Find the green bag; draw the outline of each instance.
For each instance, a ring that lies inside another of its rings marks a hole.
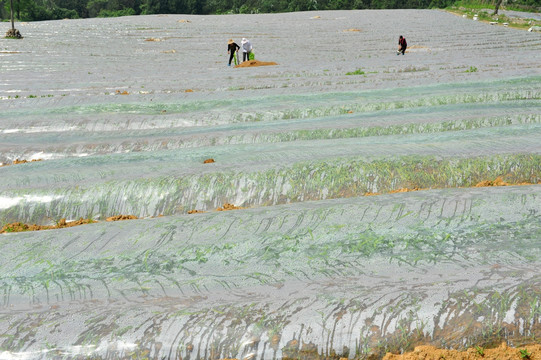
[[[255,58],[255,57],[253,52],[250,52],[249,55],[249,60],[254,60]]]

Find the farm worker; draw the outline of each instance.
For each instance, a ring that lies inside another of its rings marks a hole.
[[[250,54],[252,50],[252,46],[249,40],[245,39],[247,38],[242,38],[241,45],[243,53],[243,62],[247,60],[249,60]]]
[[[235,64],[237,64],[238,60],[239,59],[234,57],[237,55],[236,54],[238,49],[240,49],[240,47],[231,39],[229,39],[228,42],[228,54],[230,55],[229,59],[228,66],[231,66],[231,63],[234,58],[236,59],[235,60]]]
[[[398,43],[399,46],[398,47],[397,55],[399,55],[401,52],[403,56],[405,52],[407,47],[407,43],[405,38],[401,35],[400,35]]]

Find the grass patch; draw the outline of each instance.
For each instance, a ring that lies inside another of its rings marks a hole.
[[[520,349],[519,352],[522,359],[530,359],[531,355],[531,353],[526,349]]]
[[[532,26],[541,26],[541,21],[533,19],[518,18],[514,17],[509,17],[501,13],[493,16],[494,5],[488,4],[481,4],[476,2],[464,1],[460,1],[454,5],[445,9],[447,11],[457,15],[466,16],[469,20],[476,16],[478,21],[490,23],[495,23],[498,25],[503,25],[514,28],[525,30],[529,29]],[[501,10],[514,10],[507,6],[503,7],[502,5]],[[524,9],[520,10],[516,11],[524,11]]]
[[[365,73],[362,69],[358,69],[352,72],[347,72],[346,75],[365,75]]]
[[[482,3],[478,1],[458,1],[454,3],[454,4],[451,8],[459,8],[473,9],[471,10],[478,9],[476,10],[485,9],[494,9],[494,5],[489,3]]]

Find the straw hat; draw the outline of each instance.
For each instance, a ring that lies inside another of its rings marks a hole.
[[[231,39],[229,39],[228,42],[228,44],[232,44],[234,41]]]

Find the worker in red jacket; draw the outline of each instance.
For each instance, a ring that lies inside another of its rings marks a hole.
[[[398,43],[399,46],[398,47],[397,55],[399,55],[401,52],[403,56],[405,52],[407,47],[407,43],[405,38],[401,35],[400,35]]]

